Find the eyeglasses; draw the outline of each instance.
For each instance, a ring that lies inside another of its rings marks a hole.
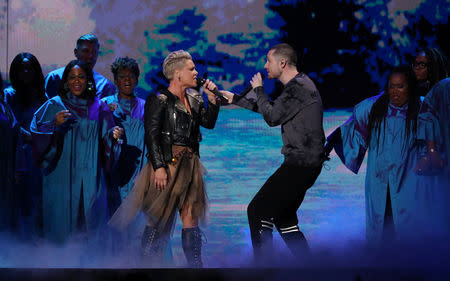
[[[412,68],[426,69],[425,68],[427,67],[427,63],[423,62],[419,62],[415,61],[416,62],[412,63]]]

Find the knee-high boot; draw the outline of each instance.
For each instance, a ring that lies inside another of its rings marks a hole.
[[[203,266],[201,255],[202,239],[202,233],[198,226],[193,228],[182,228],[182,246],[189,267],[194,268],[202,268]]]
[[[169,237],[166,233],[162,233],[158,232],[156,228],[150,226],[146,226],[142,238],[141,243],[141,247],[142,252],[141,252],[144,265],[155,267],[161,266],[163,264],[165,249],[166,249]]]

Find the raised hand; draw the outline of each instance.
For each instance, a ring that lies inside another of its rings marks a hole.
[[[70,110],[62,110],[57,113],[55,119],[55,123],[56,127],[60,126],[61,125],[67,121],[71,116],[72,114],[68,111]]]
[[[260,73],[259,72],[257,73],[253,76],[251,81],[250,82],[251,86],[252,84],[253,89],[260,86],[263,86],[262,79],[262,77]]]

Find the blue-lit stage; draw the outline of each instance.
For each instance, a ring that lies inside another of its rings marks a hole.
[[[220,112],[219,117],[214,130],[202,130],[203,138],[201,145],[201,159],[207,171],[205,178],[210,202],[208,223],[202,228],[205,234],[203,257],[205,266],[214,268],[225,267],[245,267],[251,265],[252,251],[246,211],[247,205],[265,181],[279,166],[283,159],[280,150],[282,145],[280,127],[269,128],[260,115],[244,109],[223,107]],[[344,255],[349,247],[353,249],[363,247],[365,232],[364,205],[364,181],[365,167],[361,169],[360,174],[355,175],[345,168],[337,157],[332,154],[331,160],[325,163],[323,170],[316,183],[307,193],[305,200],[298,212],[300,225],[309,242],[313,252],[326,254],[330,259],[333,255],[339,262],[339,256]],[[117,268],[136,267],[135,258],[124,253],[106,257],[85,259],[86,255],[78,246],[76,241],[68,242],[63,248],[38,242],[34,245],[25,245],[3,240],[2,245],[3,250],[0,256],[0,266],[5,267],[108,267]],[[172,249],[174,262],[173,267],[184,267],[185,260],[181,244],[181,224],[179,219],[173,232]],[[350,111],[339,110],[324,112],[324,127],[327,134],[349,117]],[[283,266],[291,257],[280,237],[275,233],[275,244],[282,258],[276,266]]]
[[[51,245],[38,241],[34,244],[22,244],[10,239],[3,238],[0,242],[0,280],[246,280],[444,280],[448,273],[444,269],[449,260],[438,253],[433,253],[425,265],[420,256],[409,256],[408,251],[381,256],[373,255],[365,249],[365,228],[364,187],[365,163],[357,176],[345,168],[333,152],[329,161],[325,163],[321,174],[315,184],[308,192],[298,214],[300,227],[310,243],[313,256],[299,264],[288,251],[278,234],[274,234],[274,242],[279,258],[265,268],[254,268],[252,264],[252,251],[246,212],[247,204],[265,181],[282,162],[280,127],[269,128],[260,115],[243,109],[223,107],[214,130],[203,130],[203,140],[201,146],[201,159],[208,172],[205,176],[210,203],[209,222],[202,228],[206,237],[203,247],[203,259],[206,269],[200,270],[185,269],[185,260],[180,239],[181,225],[179,219],[175,227],[172,242],[173,263],[164,268],[152,269],[139,267],[137,254],[126,251],[110,254],[88,253],[78,240],[69,241],[63,246]],[[350,116],[350,109],[324,112],[324,128],[327,135]],[[141,239],[139,232],[135,239]]]

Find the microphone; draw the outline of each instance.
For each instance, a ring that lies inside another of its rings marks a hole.
[[[247,94],[253,89],[252,85],[251,84],[247,86],[242,93],[238,95],[234,95],[237,97],[234,97],[238,100],[242,98]],[[262,79],[265,79],[265,76],[262,72],[261,75]]]
[[[197,83],[199,87],[203,86],[205,84],[206,80],[205,78],[197,77],[196,80],[197,78]],[[219,92],[217,88],[217,86],[215,89],[211,90],[209,90],[217,96],[221,98],[225,98],[222,93]]]
[[[243,89],[245,90],[238,95],[241,97],[242,97],[249,93],[253,88],[251,84],[247,86],[247,88]]]

